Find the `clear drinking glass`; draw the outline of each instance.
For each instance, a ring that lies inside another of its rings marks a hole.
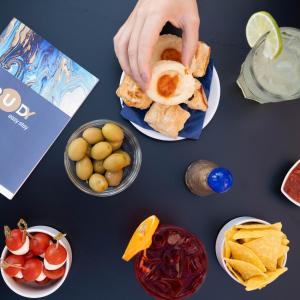
[[[135,270],[137,279],[148,294],[159,300],[178,300],[185,299],[189,296],[193,295],[200,287],[204,282],[207,273],[208,265],[208,261],[206,251],[201,241],[194,235],[188,232],[184,229],[176,226],[166,225],[159,225],[155,233],[152,238],[152,244],[147,250],[138,254],[135,263]]]
[[[98,120],[92,121],[83,125],[74,132],[69,139],[66,146],[64,156],[64,162],[66,171],[70,179],[75,186],[82,191],[90,195],[98,197],[104,197],[113,196],[120,193],[125,190],[133,183],[137,176],[139,172],[141,166],[142,160],[142,154],[141,149],[139,143],[137,139],[131,131],[124,125],[112,120],[100,119],[102,120]],[[125,137],[123,142],[122,149],[127,152],[130,156],[132,161],[130,166],[129,166],[124,170],[123,179],[120,185],[116,187],[110,187],[105,191],[101,193],[97,193],[90,188],[87,181],[84,181],[78,178],[76,174],[76,166],[74,162],[69,159],[67,150],[71,142],[76,138],[81,137],[84,130],[91,127],[95,127],[102,128],[106,123],[111,123],[115,124],[123,129]]]
[[[300,98],[300,30],[295,28],[284,27],[279,29],[281,30],[283,45],[282,51],[278,57],[274,59],[270,59],[264,56],[263,52],[267,34],[263,36],[251,50],[241,68],[241,72],[237,82],[243,93],[245,98],[254,100],[260,103],[277,102]]]

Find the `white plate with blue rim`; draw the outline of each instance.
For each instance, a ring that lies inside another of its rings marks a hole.
[[[221,90],[219,78],[218,74],[214,66],[213,71],[212,80],[211,82],[210,93],[208,101],[208,108],[206,112],[203,124],[203,129],[210,123],[214,116],[217,110],[220,100],[220,96]],[[138,130],[147,136],[152,138],[155,139],[163,141],[177,141],[187,139],[184,137],[179,137],[175,139],[173,138],[168,137],[154,130],[150,129],[146,129],[135,123],[130,121],[131,124]],[[123,71],[121,76],[120,83],[120,85],[123,80],[125,75]],[[120,103],[123,108],[124,105],[124,101],[120,97]]]

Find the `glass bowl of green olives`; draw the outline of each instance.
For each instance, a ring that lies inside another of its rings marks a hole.
[[[125,126],[115,121],[102,119],[89,122],[81,126],[72,134],[67,143],[64,155],[64,162],[66,171],[73,184],[82,191],[88,194],[99,197],[106,197],[115,195],[127,189],[135,180],[140,170],[142,159],[142,152],[138,141],[131,131]]]

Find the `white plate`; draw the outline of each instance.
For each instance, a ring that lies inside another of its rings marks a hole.
[[[210,122],[214,116],[217,110],[219,104],[220,98],[220,93],[221,91],[219,78],[216,70],[214,66],[211,85],[209,98],[208,100],[209,106],[204,119],[203,128],[205,128]],[[179,137],[176,139],[171,138],[161,134],[160,133],[150,129],[146,129],[138,125],[133,122],[130,123],[139,130],[139,131],[148,136],[155,139],[165,141],[177,141],[182,140],[187,138],[184,137]],[[120,85],[124,78],[124,71],[121,76],[120,83]],[[120,97],[120,102],[122,107],[124,106],[123,101]]]

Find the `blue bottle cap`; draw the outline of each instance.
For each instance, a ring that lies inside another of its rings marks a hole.
[[[233,178],[231,173],[228,169],[221,167],[219,167],[214,169],[209,173],[208,177],[207,182],[209,186],[214,192],[218,193],[222,193],[226,192],[232,187],[233,183]]]

